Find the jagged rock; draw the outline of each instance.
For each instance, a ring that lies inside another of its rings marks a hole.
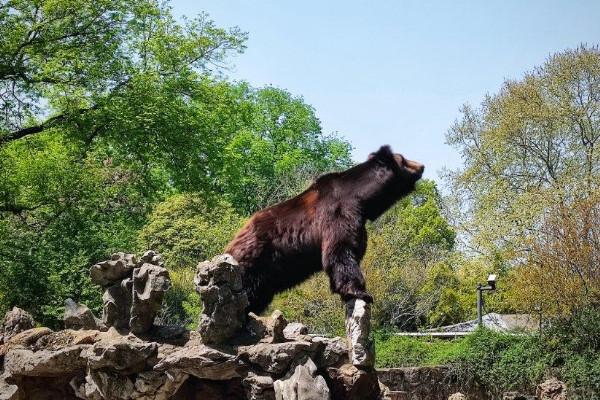
[[[308,334],[308,327],[301,323],[295,322],[287,324],[283,331],[284,338],[289,340],[293,340],[299,337],[299,336]]]
[[[164,262],[161,254],[157,253],[153,250],[149,250],[145,252],[141,258],[141,262],[144,263],[149,263],[160,267],[164,267]]]
[[[565,384],[561,381],[555,378],[551,378],[537,386],[536,391],[536,395],[539,400],[567,400],[567,388]]]
[[[292,375],[287,378],[278,380],[274,382],[275,400],[329,400],[330,396],[329,389],[323,377],[317,374],[317,367],[309,357],[303,365],[297,365]]]
[[[370,325],[371,309],[370,305],[363,300],[359,299],[350,300],[346,305],[346,320],[345,324],[348,341],[350,355],[350,360],[353,365],[365,367],[374,367],[375,355],[374,343],[370,337]]]
[[[129,326],[132,298],[133,279],[127,278],[118,282],[111,286],[107,287],[102,297],[103,301],[103,310],[102,321],[107,327],[124,328],[130,327]]]
[[[164,373],[153,371],[146,371],[139,374],[138,375],[134,383],[135,391],[132,395],[131,399],[148,400],[166,400],[171,398],[188,377],[188,375],[180,371],[167,371]]]
[[[82,329],[98,329],[99,325],[97,320],[89,308],[82,304],[77,303],[69,298],[65,300],[65,310],[63,318],[65,328],[77,330]]]
[[[115,370],[122,374],[128,374],[143,371],[146,367],[147,362],[156,357],[158,348],[157,343],[151,342],[145,342],[132,335],[122,336],[112,328],[102,339],[89,347],[84,354],[87,359],[88,368],[92,370],[105,368]]]
[[[228,380],[236,377],[240,377],[241,364],[237,360],[236,356],[205,345],[196,345],[192,346],[187,346],[169,355],[154,366],[154,371],[165,371],[178,370],[201,379],[222,380]]]
[[[463,394],[459,392],[452,394],[448,397],[448,400],[467,400],[467,397]]]
[[[6,382],[6,376],[0,376],[0,400],[19,400],[19,389],[17,385],[10,383]]]
[[[164,294],[170,287],[169,273],[166,269],[160,266],[148,263],[144,263],[139,268],[135,268],[133,272],[133,295],[131,308],[129,325],[132,332],[137,333],[142,333],[146,332],[152,327],[154,319],[161,306]],[[155,259],[159,256],[154,255],[151,259]]]
[[[120,252],[112,255],[110,260],[104,261],[94,265],[90,269],[90,277],[93,283],[97,284],[103,287],[111,286],[118,281],[128,276],[130,276],[137,263],[135,255]]]
[[[6,344],[12,347],[19,346],[31,346],[44,336],[52,334],[54,332],[50,329],[45,327],[39,327],[37,328],[29,329],[11,337]]]
[[[13,336],[23,331],[31,329],[35,327],[35,322],[30,314],[22,309],[17,307],[13,307],[13,309],[5,314],[0,330],[4,337],[4,343]]]
[[[270,317],[260,317],[253,313],[248,313],[248,321],[246,327],[252,335],[268,343],[280,343],[285,341],[284,330],[287,325],[287,322],[281,311],[275,310]]]
[[[266,343],[260,343],[250,346],[241,346],[238,350],[238,355],[241,359],[259,367],[264,371],[277,375],[281,375],[285,373],[289,367],[294,361],[298,363],[303,361],[307,358],[313,356],[320,346],[319,343],[314,343],[306,341],[296,341],[294,342],[276,343],[272,344]]]
[[[322,343],[324,347],[315,360],[317,365],[319,368],[344,365],[349,362],[349,358],[348,345],[345,339],[339,337],[329,338],[316,336],[311,338],[311,341],[315,343]]]
[[[98,398],[108,400],[128,400],[132,399],[135,388],[131,379],[127,376],[119,374],[113,371],[103,370],[90,370],[86,376],[85,393],[86,399],[92,399],[96,400]]]
[[[66,347],[55,351],[49,350],[41,350],[35,351],[25,348],[13,348],[8,351],[5,356],[4,365],[5,372],[13,376],[37,376],[48,377],[70,375],[74,374],[84,369],[86,365],[86,361],[82,354],[89,345],[76,345]]]
[[[330,385],[329,386],[333,400],[377,400],[380,396],[380,391],[378,379],[375,370],[368,370],[360,369],[351,364],[345,364],[338,368],[327,368]]]
[[[243,379],[242,384],[245,390],[246,398],[249,400],[275,400],[274,383],[272,377],[268,375],[259,375],[250,371],[247,376]]]
[[[203,304],[203,310],[200,316],[198,330],[205,343],[223,343],[234,336],[244,325],[246,318],[245,310],[248,305],[247,296],[242,286],[241,272],[237,262],[232,256],[226,254],[214,257],[212,261],[206,261],[198,264],[194,282]]]

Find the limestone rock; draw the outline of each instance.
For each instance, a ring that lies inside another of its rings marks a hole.
[[[375,370],[368,370],[360,369],[351,364],[345,364],[338,368],[328,368],[328,372],[330,384],[330,388],[333,399],[356,400],[377,400],[380,396],[380,389],[378,379]]]
[[[309,357],[303,365],[297,365],[292,375],[287,378],[278,380],[274,382],[275,400],[330,400],[330,393],[324,378],[321,376],[317,375],[317,367]]]
[[[349,358],[348,345],[345,339],[338,337],[330,338],[315,336],[310,340],[315,343],[319,343],[323,345],[323,349],[315,360],[316,363],[319,368],[336,366],[340,366],[349,362]]]
[[[5,372],[13,376],[34,376],[49,377],[71,375],[85,369],[86,361],[82,354],[88,345],[76,345],[66,347],[55,351],[49,350],[41,350],[35,351],[25,348],[15,348],[11,349],[6,353],[4,364]]]
[[[149,250],[145,252],[141,258],[141,262],[143,263],[147,263],[155,265],[160,267],[164,267],[164,262],[162,257],[163,256],[158,253],[152,250]]]
[[[131,379],[127,376],[119,374],[113,371],[103,370],[90,370],[86,378],[85,389],[84,387],[86,399],[94,399],[128,400],[132,398],[135,388]]]
[[[5,342],[13,336],[17,334],[26,330],[31,329],[35,327],[35,322],[30,314],[22,309],[17,307],[13,307],[13,309],[6,313],[3,321],[0,330],[3,334]]]
[[[6,344],[11,347],[18,346],[23,346],[27,347],[32,345],[44,336],[52,334],[54,332],[50,329],[45,327],[39,327],[37,328],[29,329],[11,337]]]
[[[237,262],[232,256],[226,254],[217,256],[211,261],[206,261],[198,264],[194,282],[196,286],[196,290],[200,295],[203,307],[199,322],[198,329],[202,338],[205,343],[223,343],[234,336],[245,325],[246,315],[245,310],[248,305],[247,295],[242,288],[241,272]]]
[[[127,278],[115,283],[111,286],[107,287],[102,297],[103,301],[103,310],[102,321],[107,327],[124,328],[130,327],[129,326],[132,298],[133,279]]]
[[[459,392],[453,394],[448,397],[448,400],[467,400],[467,397],[463,394]]]
[[[191,346],[187,346],[173,353],[161,360],[158,364],[154,366],[154,371],[168,371],[177,370],[201,379],[220,380],[228,380],[236,377],[240,377],[241,364],[237,360],[236,356],[205,345],[195,345]]]
[[[536,395],[539,400],[567,400],[567,388],[565,384],[559,380],[555,378],[551,378],[537,386]]]
[[[128,276],[130,276],[137,263],[135,255],[120,252],[112,255],[110,260],[104,261],[94,265],[90,269],[90,275],[92,282],[103,287],[107,287]]]
[[[242,384],[245,390],[246,398],[250,400],[275,400],[274,383],[272,377],[268,375],[259,375],[253,372],[249,372],[247,376],[243,379]]]
[[[179,371],[168,371],[164,373],[153,371],[146,371],[138,374],[134,384],[135,391],[132,395],[131,399],[148,400],[166,400],[171,398],[188,377],[188,375]]]
[[[319,344],[306,341],[297,341],[293,342],[277,343],[272,344],[266,343],[260,343],[250,346],[241,346],[238,350],[238,355],[241,359],[250,363],[271,374],[280,375],[284,374],[293,362],[299,363],[314,355],[320,346]]]
[[[299,337],[299,336],[308,334],[308,327],[301,323],[297,322],[294,322],[287,324],[283,331],[284,338],[289,340],[293,340]]]
[[[18,386],[7,382],[6,383],[5,376],[1,376],[0,379],[0,400],[19,400],[19,390]]]
[[[161,306],[164,294],[170,287],[169,272],[163,267],[144,262],[139,268],[135,268],[133,272],[133,295],[129,323],[131,331],[135,333],[142,333],[147,331],[152,327],[155,317]],[[158,258],[153,256],[152,259]]]
[[[143,371],[146,367],[148,361],[156,357],[158,348],[157,343],[151,342],[145,342],[132,335],[123,336],[114,330],[110,330],[102,339],[89,347],[84,354],[87,359],[89,369],[93,370],[100,369],[111,369],[117,371],[122,374],[128,374]]]
[[[370,325],[371,309],[370,305],[363,300],[359,299],[350,300],[346,305],[346,320],[345,324],[348,341],[350,354],[349,354],[352,365],[366,367],[373,367],[375,360],[375,353],[374,344],[370,337]]]
[[[77,303],[69,298],[65,300],[65,310],[63,318],[65,328],[77,330],[82,329],[99,329],[98,322],[89,308],[82,304]]]
[[[284,330],[287,325],[287,322],[281,311],[275,310],[270,317],[260,317],[253,313],[248,313],[248,321],[246,327],[251,334],[265,342],[270,343],[280,343],[285,341]]]

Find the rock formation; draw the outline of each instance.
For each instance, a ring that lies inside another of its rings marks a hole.
[[[381,398],[377,375],[373,369],[368,337],[368,306],[358,301],[349,306],[349,342],[342,338],[328,338],[307,334],[307,328],[300,323],[289,324],[279,310],[268,317],[244,314],[248,301],[241,282],[241,274],[236,261],[228,255],[217,256],[212,261],[199,264],[194,282],[203,304],[198,331],[151,326],[170,282],[168,274],[159,255],[148,251],[138,261],[134,254],[116,253],[109,260],[94,265],[90,271],[92,280],[104,289],[102,322],[96,320],[88,308],[69,299],[65,302],[65,325],[71,328],[55,332],[47,328],[34,328],[34,321],[19,309],[9,313],[4,323],[7,338],[0,348],[3,373],[0,377],[0,400],[77,399],[94,400],[113,399],[201,399],[302,400],[375,400]]]
[[[567,389],[566,385],[562,382],[555,378],[551,378],[537,386],[536,395],[540,400],[567,400]]]
[[[360,299],[349,301],[346,305],[346,320],[345,324],[348,341],[350,348],[350,358],[353,365],[370,368],[374,367],[375,355],[374,343],[370,337],[371,330],[370,327],[370,317],[371,319],[370,304]]]
[[[238,333],[245,324],[246,320],[245,310],[248,305],[247,295],[242,287],[241,271],[236,260],[228,254],[215,256],[211,261],[202,262],[198,264],[194,282],[196,289],[200,296],[203,306],[198,326],[198,330],[205,343],[224,343]]]
[[[5,316],[1,326],[0,327],[0,331],[2,334],[2,341],[6,341],[15,335],[26,330],[33,328],[35,325],[33,318],[30,314],[23,310],[17,307],[13,307],[13,309],[5,314]]]
[[[63,319],[65,328],[77,330],[80,329],[99,329],[101,326],[101,321],[97,320],[89,308],[82,304],[77,303],[69,298],[65,300],[65,310]]]
[[[160,255],[151,250],[144,253],[139,262],[134,254],[120,253],[113,254],[110,260],[101,262],[91,267],[90,276],[93,282],[101,286],[105,290],[102,297],[103,303],[102,324],[106,327],[114,327],[118,329],[126,329],[137,334],[147,332],[152,326],[155,317],[161,306],[164,294],[170,288],[170,281],[168,271],[164,268],[164,264]]]

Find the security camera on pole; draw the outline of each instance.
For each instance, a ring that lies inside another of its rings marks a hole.
[[[477,322],[478,326],[482,326],[482,319],[483,317],[482,313],[483,307],[483,298],[482,291],[494,291],[496,288],[496,274],[489,274],[487,282],[487,286],[483,286],[482,284],[478,284],[477,289]]]

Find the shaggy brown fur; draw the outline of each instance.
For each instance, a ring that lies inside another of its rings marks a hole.
[[[424,170],[424,165],[405,159],[401,154],[394,154],[388,146],[383,146],[366,161],[342,172],[324,175],[298,196],[255,213],[227,247],[225,251],[237,259],[243,270],[243,281],[250,303],[248,310],[259,314],[268,306],[275,294],[301,283],[322,268],[329,275],[331,291],[341,295],[344,301],[357,297],[371,302],[372,298],[366,291],[364,278],[360,270],[359,264],[366,250],[367,237],[365,227],[366,220],[375,220],[398,200],[412,191]]]

